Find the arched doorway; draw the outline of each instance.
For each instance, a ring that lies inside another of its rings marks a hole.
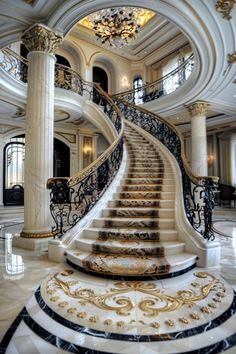
[[[95,66],[93,68],[93,82],[99,83],[102,89],[106,92],[108,92],[108,77],[106,71],[99,67]]]
[[[4,148],[3,169],[3,205],[8,206],[24,205],[24,171],[25,149],[25,134],[17,136],[10,139],[10,142],[6,144]],[[64,143],[58,139],[54,138],[54,151],[53,174],[54,177],[66,177],[70,176],[70,148]],[[46,187],[46,180],[45,185]]]
[[[24,135],[20,135],[10,139],[10,142],[5,145],[4,150],[4,154],[3,183],[3,201],[4,205],[24,205],[24,169],[25,147],[25,139]]]
[[[59,140],[55,138],[54,139],[54,160],[53,173],[54,177],[66,177],[70,176],[70,149],[66,144]]]

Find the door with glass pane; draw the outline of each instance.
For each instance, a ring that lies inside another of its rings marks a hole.
[[[24,138],[16,138],[16,140],[9,143],[5,146],[4,151],[4,178],[3,195],[3,199],[4,205],[24,205],[24,167],[25,149]]]

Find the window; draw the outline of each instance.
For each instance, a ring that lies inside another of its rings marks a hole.
[[[143,81],[141,77],[136,77],[133,82],[134,98],[134,103],[137,104],[142,104],[143,102],[144,94],[143,85],[144,85]]]

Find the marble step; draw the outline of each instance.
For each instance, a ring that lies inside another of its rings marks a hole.
[[[175,193],[173,192],[147,192],[137,191],[139,192],[133,191],[129,191],[131,192],[126,192],[114,193],[114,195],[113,195],[115,199],[139,199],[143,200],[150,199],[162,199],[173,200],[175,197]]]
[[[163,162],[163,159],[161,159],[157,157],[154,157],[156,156],[150,158],[150,156],[147,161],[147,157],[143,157],[143,156],[139,154],[139,155],[135,157],[133,155],[132,158],[130,161],[133,161],[131,162],[135,164],[138,163],[154,162]]]
[[[153,230],[155,229],[150,230],[149,228],[143,228],[142,230],[138,229],[130,228],[111,228],[107,229],[103,228],[95,228],[90,227],[82,231],[82,237],[86,238],[95,239],[108,240],[106,239],[125,240],[144,240],[142,241],[150,240],[154,240],[162,242],[176,241],[178,237],[178,232],[173,229],[161,229]]]
[[[169,179],[174,178],[173,172],[169,173],[170,172],[155,172],[151,173],[143,172],[130,172],[130,170],[126,176],[126,178],[160,178],[165,178]]]
[[[193,254],[185,252],[174,255],[169,255],[164,257],[148,256],[120,255],[116,255],[98,254],[77,251],[79,250],[77,249],[67,251],[67,259],[74,265],[84,269],[90,272],[93,272],[97,274],[103,274],[129,277],[130,276],[136,276],[140,278],[147,276],[156,276],[156,277],[165,275],[168,276],[168,274],[183,271],[194,265],[196,262],[197,256]]]
[[[134,185],[144,185],[142,184],[149,185],[166,185],[168,186],[175,185],[175,180],[173,179],[166,179],[144,178],[146,179],[138,178],[131,178],[129,179],[124,179],[123,181],[124,185],[129,185],[127,184]]]
[[[149,160],[145,159],[141,162],[136,162],[130,161],[132,162],[128,163],[128,167],[143,167],[144,165],[144,168],[147,164],[155,167],[162,167],[166,166],[166,162],[165,164],[162,159],[158,160]]]
[[[102,217],[140,217],[145,216],[143,217],[164,218],[174,218],[174,208],[170,209],[164,209],[144,208],[137,208],[131,207],[133,208],[129,208],[125,207],[127,208],[107,208],[102,210]]]
[[[157,191],[170,192],[175,191],[175,185],[166,185],[158,184],[160,185],[154,184],[150,184],[146,185],[146,184],[141,185],[133,184],[135,185],[128,184],[130,185],[126,185],[117,188],[117,192],[128,191]]]
[[[143,151],[137,152],[132,152],[132,150],[129,154],[129,158],[138,158],[142,157],[147,159],[152,158],[156,158],[158,160],[162,161],[162,159],[154,152],[147,153]]]
[[[81,238],[76,240],[76,246],[79,251],[91,252],[95,253],[118,254],[134,255],[153,256],[158,256],[156,257],[171,255],[180,253],[184,252],[185,243],[179,241],[165,242],[151,241],[129,240],[97,240],[86,238]]]
[[[175,229],[175,220],[170,218],[160,218],[140,217],[142,218],[136,217],[129,218],[127,217],[114,217],[110,218],[106,217],[99,217],[101,218],[94,219],[91,224],[92,227],[111,228],[116,228],[114,227],[122,228],[126,228],[128,227],[140,229],[144,228],[159,229]]]
[[[148,173],[152,174],[157,173],[172,173],[172,171],[173,171],[171,167],[166,167],[162,166],[155,168],[156,167],[152,167],[146,166],[148,167],[143,166],[141,167],[129,167],[129,173]]]
[[[166,208],[174,208],[175,203],[174,199],[165,200],[157,199],[159,200],[151,199],[144,199],[146,200],[138,199],[114,199],[108,202],[108,207],[133,207],[137,208],[140,207],[151,208],[155,207]]]

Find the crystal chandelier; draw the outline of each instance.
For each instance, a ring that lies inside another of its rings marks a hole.
[[[121,48],[125,45],[129,43],[130,40],[135,38],[136,35],[139,31],[141,26],[140,26],[135,15],[135,9],[129,7],[125,8],[117,7],[118,8],[105,9],[92,14],[90,18],[92,23],[93,29],[96,35],[96,39],[100,41],[103,45],[107,45],[114,48]]]

